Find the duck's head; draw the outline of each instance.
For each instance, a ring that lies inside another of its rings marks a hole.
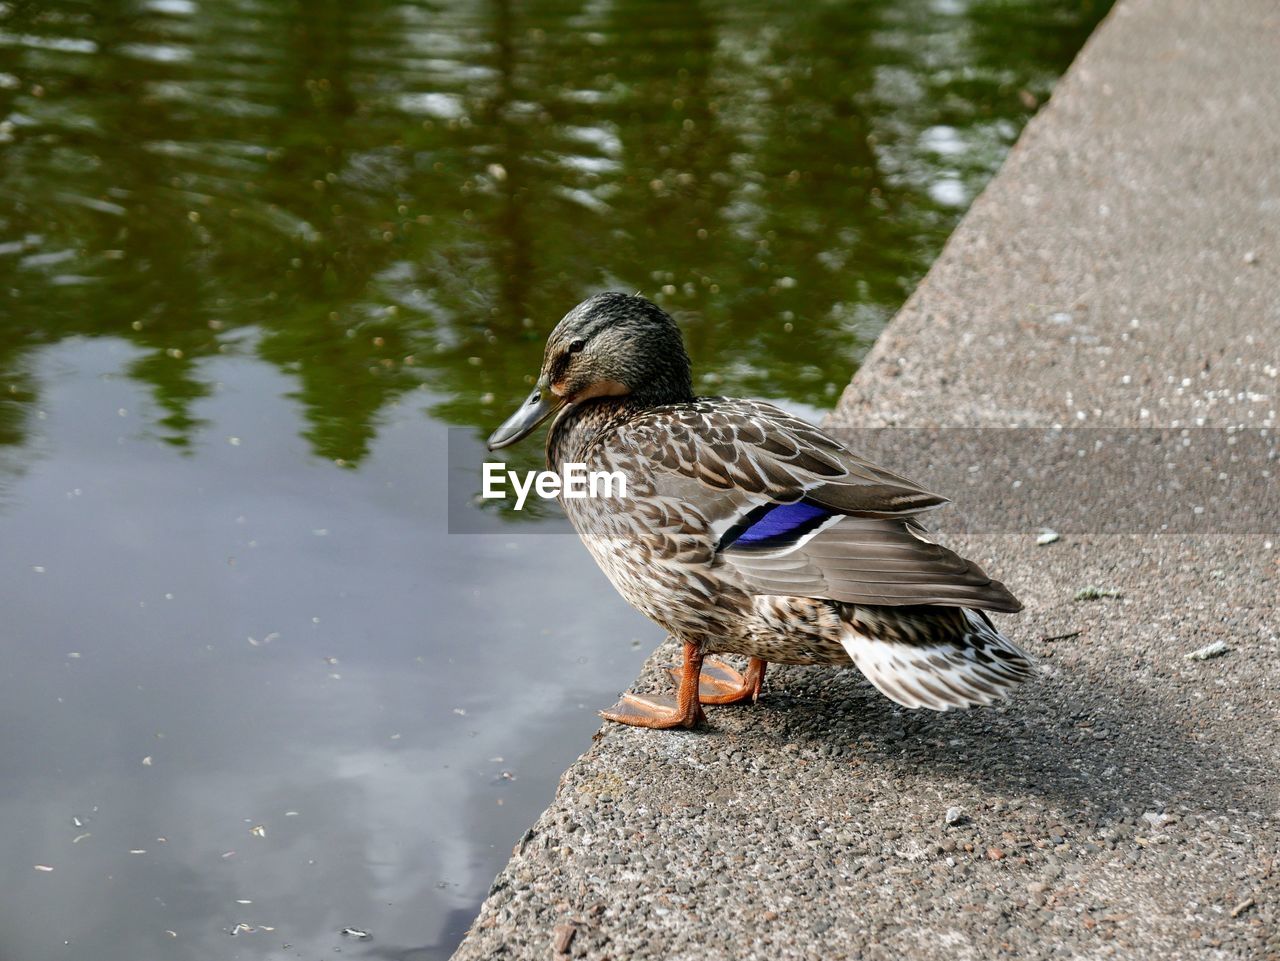
[[[691,365],[678,326],[661,308],[642,297],[607,291],[590,297],[571,310],[549,334],[537,386],[525,402],[488,438],[487,447],[493,451],[521,440],[552,414],[601,398],[629,397],[645,406],[692,399]]]

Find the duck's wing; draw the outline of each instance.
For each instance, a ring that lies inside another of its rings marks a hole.
[[[842,513],[866,517],[905,517],[944,505],[948,500],[858,456],[819,428],[772,405],[759,401],[725,398],[709,398],[657,408],[626,424],[619,432],[617,441],[630,446],[654,467],[693,478],[706,488],[741,495],[760,502],[788,503],[804,499]]]
[[[748,541],[757,528],[749,528],[745,536],[717,551],[718,560],[754,593],[816,597],[862,605],[888,606],[925,605],[964,607],[1003,612],[1018,612],[1023,606],[1002,583],[991,578],[977,564],[928,539],[922,527],[912,521],[833,514],[819,521],[811,536],[806,535],[804,522],[795,523],[784,505],[781,519],[766,514],[763,523],[771,526],[765,537]]]
[[[617,438],[652,467],[655,495],[681,501],[704,517],[714,545],[714,567],[752,593],[812,597],[865,605],[941,605],[1010,612],[1022,609],[1015,597],[977,565],[929,539],[915,515],[946,503],[946,499],[863,459],[818,428],[763,402],[716,398],[656,409],[622,427]]]

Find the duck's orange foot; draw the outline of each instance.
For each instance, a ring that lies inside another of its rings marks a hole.
[[[623,694],[615,706],[599,713],[605,719],[633,726],[655,729],[667,729],[679,727],[692,728],[706,720],[697,700],[691,699],[684,705],[677,699],[666,695],[648,694],[639,695],[627,692]]]
[[[704,659],[699,677],[698,698],[702,704],[721,705],[740,703],[747,700],[756,701],[759,697],[767,665],[763,659],[752,657],[745,676],[727,663],[715,658]],[[682,668],[672,666],[666,669],[678,683],[682,678]]]

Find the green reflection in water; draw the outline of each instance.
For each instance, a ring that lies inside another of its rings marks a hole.
[[[180,448],[198,441],[201,425],[192,407],[211,390],[203,364],[212,355],[252,351],[292,375],[314,453],[349,466],[360,463],[387,404],[424,384],[439,398],[433,415],[486,433],[526,392],[546,330],[578,299],[604,286],[642,290],[682,318],[704,389],[830,405],[873,339],[926,269],[965,207],[994,171],[1023,124],[1109,4],[1103,0],[871,0],[847,3],[719,2],[420,2],[301,0],[58,0],[0,6],[0,445],[20,445],[41,387],[25,373],[32,350],[71,336],[123,336],[147,353],[128,371],[152,390],[160,435]]]

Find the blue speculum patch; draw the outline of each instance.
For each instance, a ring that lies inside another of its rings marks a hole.
[[[751,512],[744,521],[729,530],[718,546],[720,550],[732,546],[758,549],[782,547],[795,542],[815,529],[833,515],[832,511],[804,501],[794,503],[764,505]]]

